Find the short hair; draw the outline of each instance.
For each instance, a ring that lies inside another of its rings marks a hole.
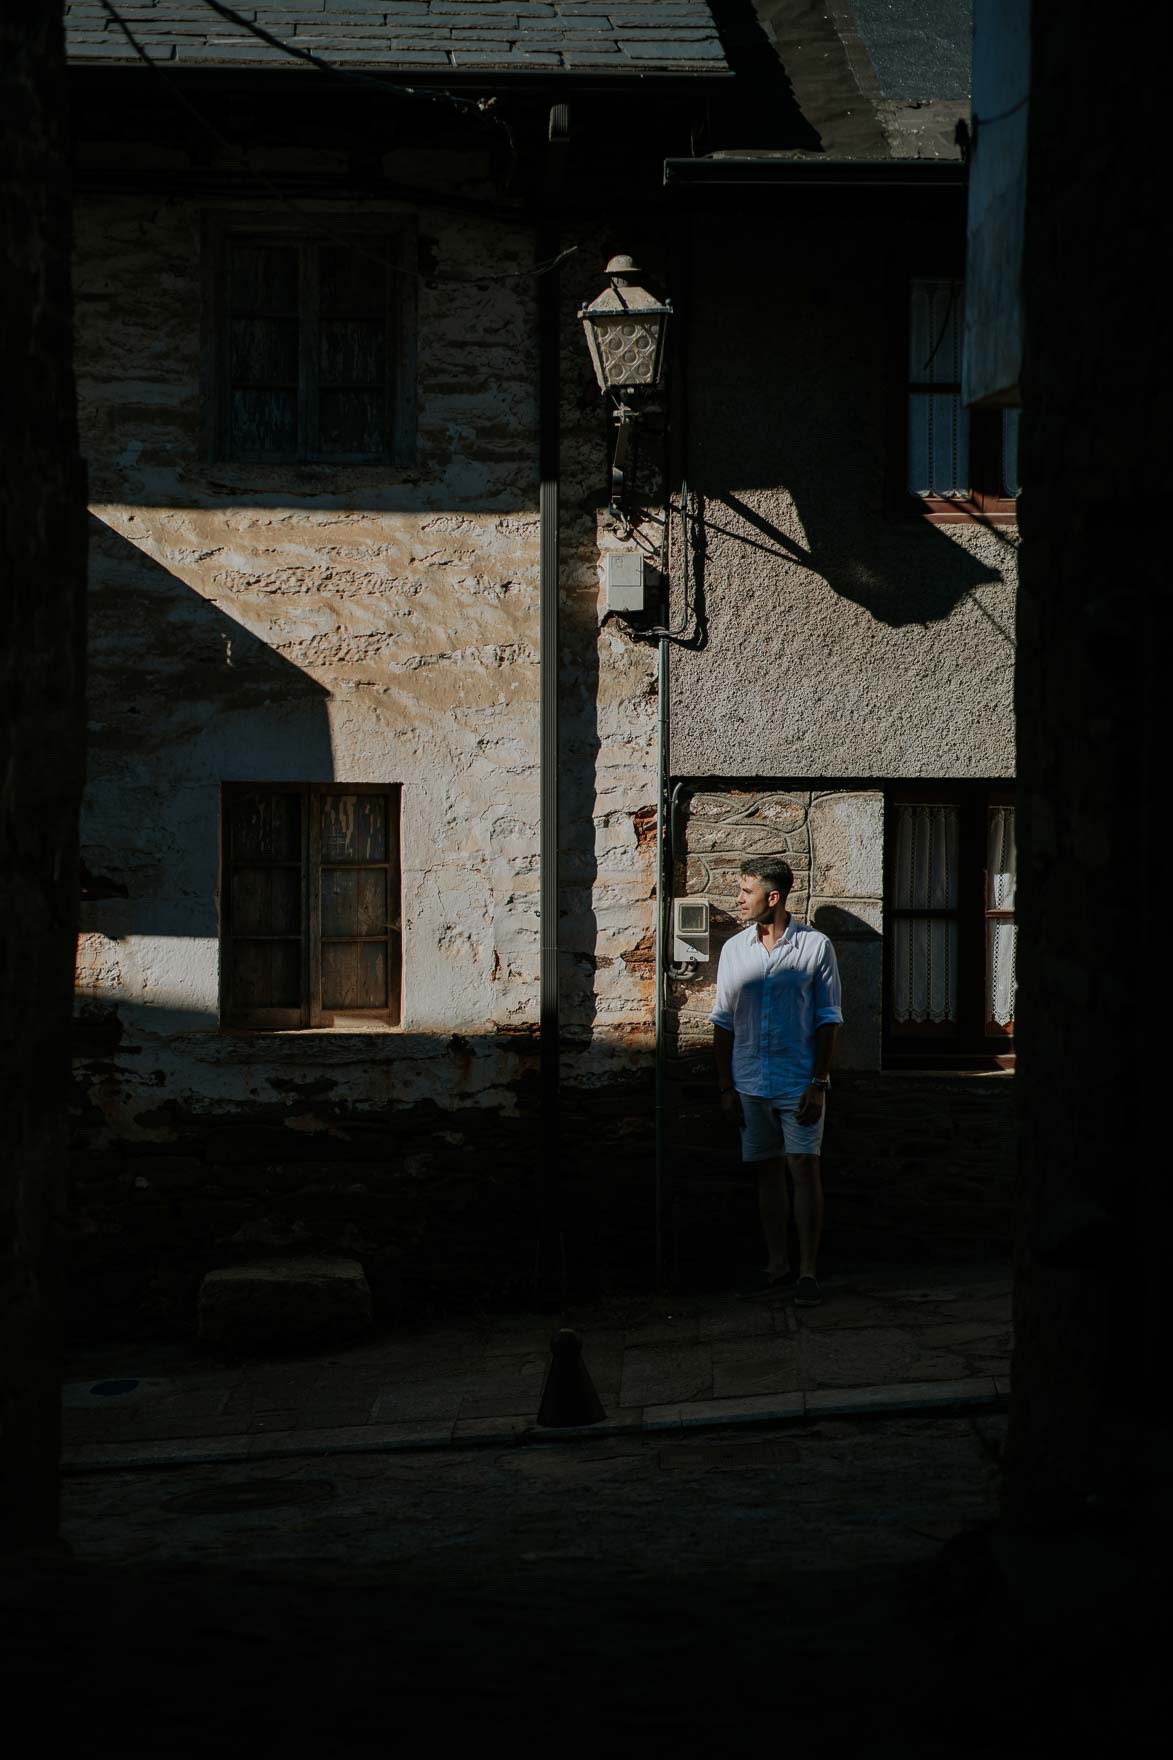
[[[760,860],[748,858],[741,863],[740,871],[741,875],[759,878],[766,886],[768,892],[777,890],[785,901],[793,886],[794,876],[789,863],[781,856],[768,856]]]

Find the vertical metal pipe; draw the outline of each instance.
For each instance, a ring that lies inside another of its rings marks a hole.
[[[664,942],[667,929],[666,896],[669,885],[665,856],[665,801],[668,773],[668,749],[669,641],[661,634],[658,646],[657,820],[656,840],[657,860],[654,988],[655,1060],[655,1276],[657,1291],[663,1291],[663,1210],[665,1046],[664,1024]]]
[[[560,276],[555,268],[539,278],[539,443],[540,493],[539,590],[540,612],[540,984],[541,1208],[537,1280],[544,1295],[564,1302],[566,1276],[561,1193],[559,938],[559,668]],[[543,263],[557,256],[560,232],[556,219],[544,217],[538,229],[538,257]]]

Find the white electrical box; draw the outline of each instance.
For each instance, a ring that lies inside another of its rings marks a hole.
[[[650,570],[642,553],[636,550],[613,550],[607,552],[605,558],[606,611],[629,615],[639,615],[648,610],[651,589]]]
[[[696,963],[707,961],[710,955],[710,906],[707,898],[676,898],[673,902],[673,961],[678,964],[688,962]]]

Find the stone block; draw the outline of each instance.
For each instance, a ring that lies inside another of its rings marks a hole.
[[[743,808],[752,801],[751,795],[731,793],[699,793],[687,798],[687,818],[689,822],[701,820],[718,822],[735,816],[738,808]]]
[[[813,894],[821,897],[859,899],[883,897],[883,797],[877,791],[816,796],[810,807],[809,820],[814,856]]]
[[[197,1336],[202,1343],[239,1350],[327,1344],[356,1336],[367,1330],[372,1322],[371,1294],[360,1263],[346,1258],[291,1257],[220,1269],[206,1274],[200,1288],[197,1306]]]
[[[752,855],[780,853],[784,845],[784,834],[772,823],[749,824],[707,821],[702,820],[688,826],[687,845],[691,854],[711,854],[732,853],[742,858]]]
[[[883,905],[880,899],[831,899],[815,895],[810,902],[810,922],[834,941],[841,939],[874,940],[883,932]]]

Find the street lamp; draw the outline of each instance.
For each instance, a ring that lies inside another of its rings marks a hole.
[[[657,388],[663,379],[667,323],[672,311],[671,303],[659,301],[634,279],[642,273],[632,257],[619,254],[606,263],[609,288],[579,311],[600,390],[615,397],[617,434],[612,464],[611,505],[617,512],[625,492],[624,472],[630,435],[639,412],[630,400],[639,393]]]

